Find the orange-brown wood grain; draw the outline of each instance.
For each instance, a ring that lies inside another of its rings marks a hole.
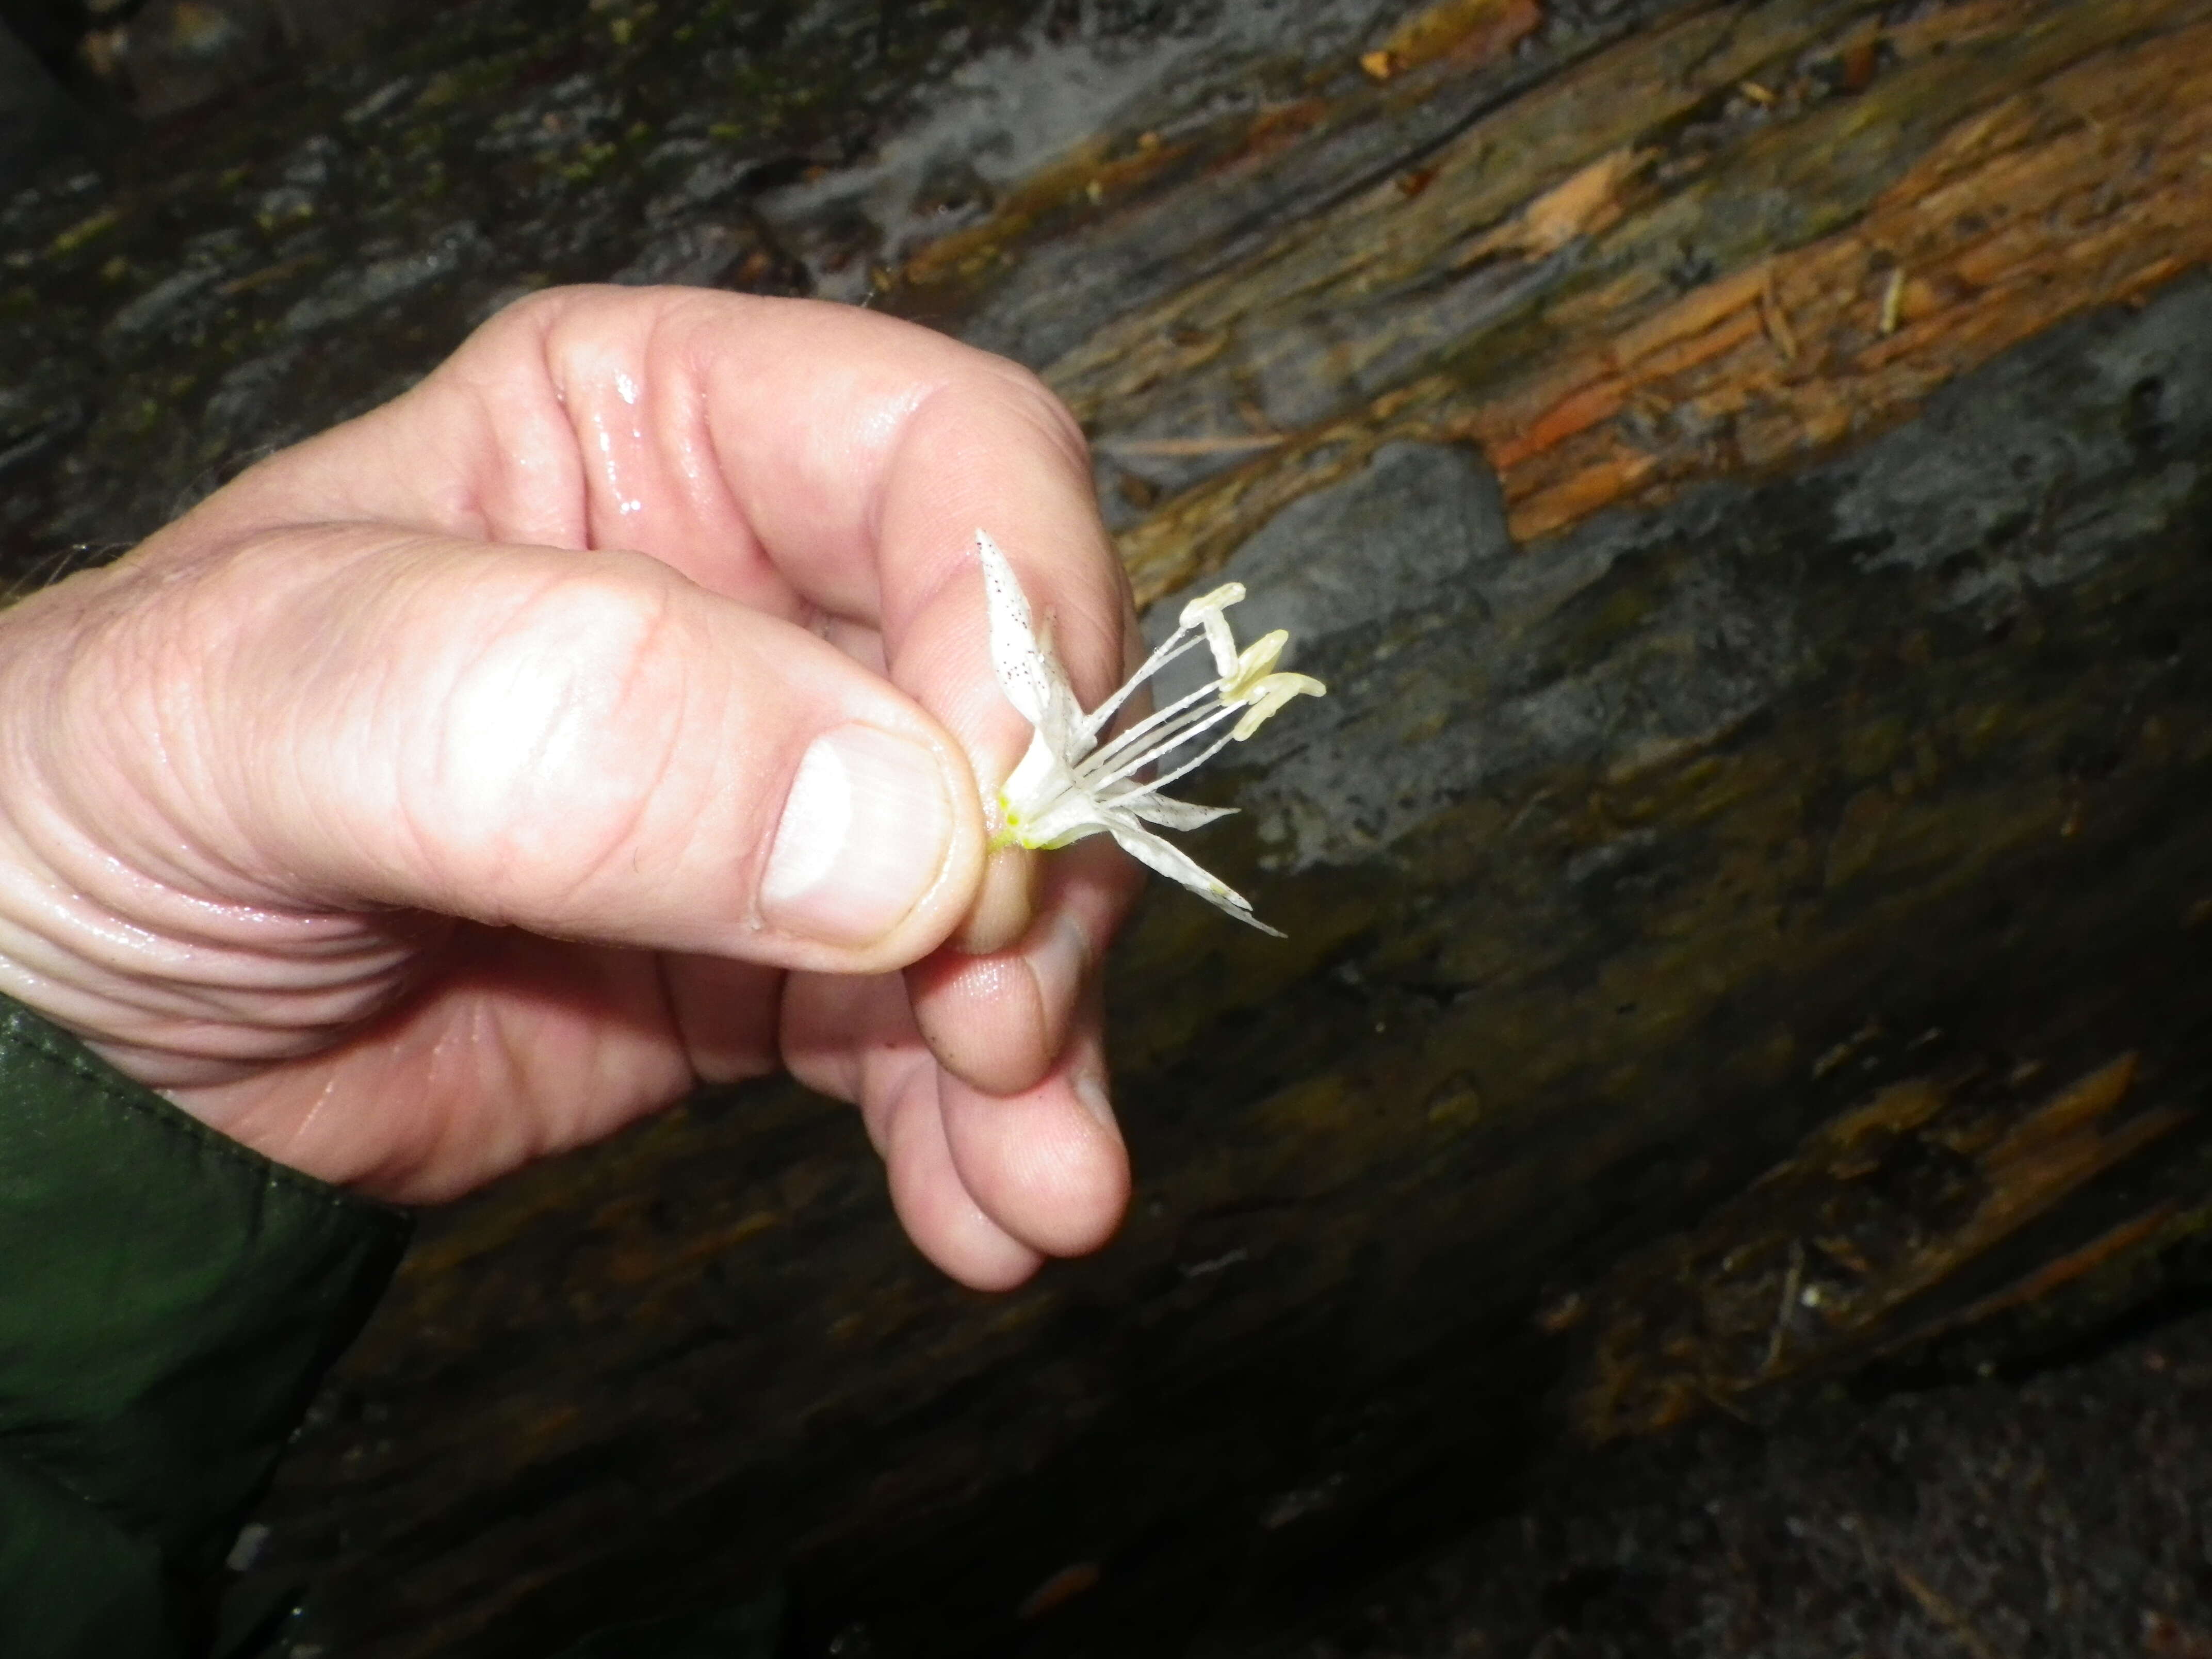
[[[1608,507],[1656,501],[1698,480],[1786,465],[1905,420],[1934,392],[2069,315],[2135,300],[2212,257],[2212,9],[2203,0],[2130,0],[2106,7],[1979,0],[1863,37],[1903,64],[1892,102],[1784,121],[1784,108],[1735,163],[1753,178],[1794,180],[1804,217],[1837,216],[1819,194],[1834,149],[1874,121],[1909,116],[1927,125],[1928,140],[1896,176],[1836,229],[1795,246],[1760,249],[1683,291],[1659,259],[1674,193],[1695,203],[1718,188],[1651,136],[1583,155],[1510,213],[1437,256],[1456,268],[1543,258],[1580,237],[1597,276],[1565,285],[1518,324],[1511,350],[1478,349],[1299,429],[1263,455],[1162,501],[1121,538],[1141,602],[1201,575],[1281,506],[1358,471],[1378,446],[1396,440],[1473,442],[1499,471],[1516,537],[1535,541]],[[1200,367],[1168,327],[1156,339],[1070,359],[1068,390],[1096,421],[1158,397]],[[1254,337],[1234,294],[1289,262],[1322,269],[1326,227],[1249,276],[1217,276],[1190,301],[1224,320],[1202,331],[1208,362]],[[1622,96],[1651,96],[1668,35],[1626,43],[1612,82]],[[1454,151],[1438,156],[1433,182],[1401,211],[1425,210],[1481,171]],[[1346,229],[1339,263],[1407,257],[1415,245],[1395,233],[1364,243]],[[1779,82],[1738,95],[1769,112],[1794,93]],[[1347,228],[1378,210],[1362,201],[1341,210]],[[1565,103],[1598,96],[1571,85],[1551,94]],[[1942,120],[1942,97],[1963,94],[1955,116]]]
[[[2009,346],[2079,310],[2128,301],[2212,256],[2212,23],[2099,56],[1961,122],[1851,229],[1706,285],[1581,357],[1594,378],[1524,424],[1510,400],[1461,415],[1453,428],[1481,444],[1503,477],[1516,534],[1531,538],[1559,530],[1592,511],[1729,469],[1766,467],[1904,417],[1931,392]],[[1622,417],[1630,408],[1693,410],[1703,441],[1659,446]],[[1905,273],[1893,330],[1884,332],[1884,296],[1893,272]],[[1595,386],[1607,386],[1610,413],[1591,420]],[[1720,422],[1732,423],[1723,443],[1710,435]]]

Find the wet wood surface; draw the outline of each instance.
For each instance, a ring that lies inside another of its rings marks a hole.
[[[1124,555],[1146,601],[1227,568],[1291,623],[1332,696],[1257,739],[1202,854],[1291,938],[1265,941],[1174,892],[1150,896],[1113,963],[1114,1056],[1139,1190],[1121,1240],[1001,1299],[949,1288],[903,1245],[856,1125],[788,1085],[711,1098],[432,1218],[379,1321],[332,1383],[270,1501],[264,1581],[309,1585],[298,1640],[349,1656],[538,1655],[585,1629],[784,1588],[806,1651],[1236,1651],[1317,1576],[1349,1576],[1509,1507],[1530,1471],[1587,1447],[1763,1413],[1825,1382],[2021,1364],[2201,1276],[2212,1197],[2205,955],[2212,936],[2212,4],[2202,0],[1604,5],[1451,0],[1376,19],[1243,102],[1146,105],[936,226],[853,232],[836,161],[779,173],[721,214],[716,281],[832,291],[935,321],[1031,362],[1084,419]],[[161,445],[171,481],[198,453],[165,430],[77,420],[24,544],[92,520],[72,495]],[[312,248],[236,276],[229,304],[331,276]],[[495,294],[504,255],[461,250],[451,267]]]

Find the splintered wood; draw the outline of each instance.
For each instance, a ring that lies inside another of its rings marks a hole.
[[[1905,416],[1933,391],[2015,343],[2087,307],[2130,301],[2212,257],[2212,25],[2202,25],[2098,58],[1960,122],[1851,229],[1708,284],[1509,397],[1459,416],[1449,430],[1479,442],[1502,474],[1516,533],[1526,539],[1558,531],[1595,509],[1716,472],[1771,466]]]
[[[1577,1413],[1583,1432],[1596,1439],[1663,1428],[1709,1405],[1723,1407],[1776,1381],[1863,1361],[2027,1303],[2154,1241],[2177,1216],[2169,1201],[2124,1219],[2081,1247],[2013,1272],[1994,1291],[1946,1295],[1999,1256],[2002,1247],[2087,1185],[2181,1127],[2188,1114],[2166,1105],[2125,1113],[2137,1059],[2124,1053],[2046,1097],[2021,1098],[2009,1082],[1991,1087],[1974,1075],[1912,1079],[1889,1086],[1808,1134],[1796,1152],[1696,1230],[1631,1259],[1579,1301],[1593,1329]]]
[[[1263,372],[1304,307],[1372,359],[1362,296],[1443,278],[1492,281],[1525,269],[1536,299],[1436,351],[1395,385],[1285,434],[1276,449],[1160,499],[1121,541],[1142,603],[1204,575],[1284,505],[1359,471],[1383,442],[1474,442],[1499,472],[1516,536],[1540,539],[1607,507],[1652,502],[1694,481],[1792,463],[1906,419],[1930,393],[2069,315],[2135,300],[2212,258],[2212,4],[2203,0],[2129,0],[2105,7],[1979,0],[1880,33],[1820,34],[1809,8],[1788,38],[1789,7],[1753,14],[1771,39],[1705,38],[1705,16],[1625,42],[1518,109],[1509,104],[1424,163],[1419,191],[1392,184],[1335,208],[1249,266],[1210,276],[1073,351],[1048,376],[1091,428],[1110,436],[1200,376]],[[1686,255],[1680,231],[1733,193],[1737,212],[1822,232]],[[1684,146],[1685,98],[1734,132],[1725,153]],[[1835,101],[1859,48],[1880,70],[1863,118]],[[1850,160],[1865,122],[1882,123],[1895,163]],[[1825,82],[1786,67],[1832,48]]]

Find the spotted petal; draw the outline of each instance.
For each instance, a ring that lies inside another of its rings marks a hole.
[[[1009,561],[991,538],[980,529],[976,533],[977,553],[984,580],[992,664],[1009,702],[1034,727],[1043,728],[1052,702],[1051,667],[1033,631],[1030,606]]]
[[[1146,822],[1181,832],[1198,829],[1234,813],[1239,809],[1225,806],[1206,806],[1153,794],[1142,794],[1127,800],[1117,800],[1113,804],[1117,810],[1127,812]]]
[[[1207,900],[1222,911],[1264,933],[1279,939],[1285,935],[1255,917],[1249,902],[1168,842],[1138,825],[1123,820],[1109,824],[1109,831],[1123,850],[1154,871],[1174,880]]]

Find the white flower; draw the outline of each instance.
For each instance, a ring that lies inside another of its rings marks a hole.
[[[993,665],[1011,703],[1036,727],[1032,743],[998,795],[1000,827],[992,844],[1038,849],[1059,848],[1092,834],[1107,832],[1132,856],[1261,931],[1282,936],[1252,916],[1250,903],[1146,825],[1182,830],[1198,828],[1236,810],[1175,801],[1158,793],[1234,742],[1243,742],[1281,707],[1299,695],[1324,696],[1325,685],[1309,676],[1273,671],[1289,636],[1279,629],[1239,651],[1222,611],[1245,596],[1242,584],[1230,583],[1185,605],[1176,629],[1122,686],[1087,714],[1080,710],[1049,641],[1033,630],[1029,605],[1009,562],[987,533],[977,531],[977,548],[985,583]],[[1211,649],[1218,677],[1100,744],[1099,734],[1136,690],[1170,662],[1200,647]],[[1231,728],[1148,781],[1142,774],[1234,718]]]

